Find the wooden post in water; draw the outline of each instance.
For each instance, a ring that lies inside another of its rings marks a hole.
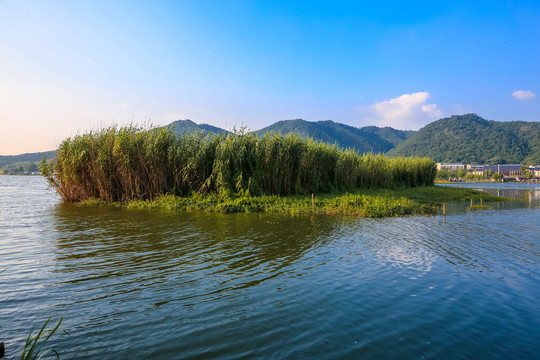
[[[314,195],[312,192],[312,212],[314,212]]]
[[[482,201],[482,197],[480,200],[480,206],[482,207],[483,202]]]
[[[470,206],[470,212],[472,212],[473,201],[471,197]]]
[[[446,216],[445,203],[443,203],[443,216],[445,217]]]

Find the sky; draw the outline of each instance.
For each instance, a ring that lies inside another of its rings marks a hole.
[[[54,149],[67,137],[109,126],[133,124],[160,126],[179,119],[187,119],[228,129],[240,127],[256,130],[285,119],[330,120],[358,127],[374,125],[414,131],[433,121],[456,114],[475,113],[488,120],[507,121],[513,120],[540,121],[540,1],[315,1],[208,1],[204,0],[160,1],[0,0],[0,155],[10,155]]]

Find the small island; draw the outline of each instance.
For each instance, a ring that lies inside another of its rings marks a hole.
[[[469,189],[455,189],[433,186],[437,171],[435,162],[429,158],[407,157],[390,157],[380,154],[361,154],[291,134],[285,135],[272,133],[261,136],[243,131],[220,135],[197,132],[178,135],[169,127],[145,129],[135,126],[115,127],[90,132],[63,140],[54,159],[42,162],[41,171],[64,201],[90,205],[120,206],[131,208],[158,208],[191,211],[242,212],[271,212],[295,214],[336,214],[369,217],[402,216],[416,214],[434,214],[443,202],[476,199],[495,202],[501,198]]]

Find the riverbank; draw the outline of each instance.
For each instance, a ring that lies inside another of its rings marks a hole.
[[[313,195],[279,196],[241,196],[237,195],[221,196],[214,194],[197,194],[187,197],[168,195],[163,195],[153,200],[139,200],[124,202],[109,202],[97,199],[92,199],[82,202],[82,206],[106,206],[143,209],[162,209],[184,211],[190,212],[195,211],[228,213],[240,212],[251,213],[255,212],[268,213],[278,213],[296,215],[346,215],[373,218],[392,217],[412,215],[431,215],[436,213],[444,203],[466,201],[474,201],[493,202],[506,200],[506,199],[470,189],[433,186],[424,187],[392,189],[378,189],[360,190],[353,192]]]

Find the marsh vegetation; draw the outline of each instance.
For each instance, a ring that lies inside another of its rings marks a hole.
[[[434,161],[426,158],[391,158],[383,155],[367,154],[361,155],[351,150],[347,150],[292,135],[268,134],[260,137],[252,133],[240,132],[225,136],[197,133],[186,134],[178,136],[168,128],[143,129],[134,125],[120,128],[114,127],[90,132],[67,139],[61,144],[54,160],[42,164],[42,173],[65,201],[82,201],[92,199],[112,201],[152,200],[164,195],[189,196],[196,194],[217,194],[221,196],[241,196],[323,194],[361,189],[404,188],[433,185],[436,170]]]

